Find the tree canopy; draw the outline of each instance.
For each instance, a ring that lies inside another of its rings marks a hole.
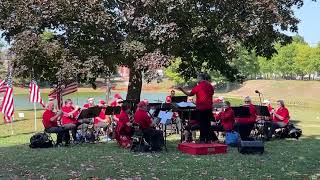
[[[81,80],[93,83],[98,76],[114,70],[117,65],[124,65],[131,69],[130,74],[128,98],[140,98],[142,73],[146,79],[152,78],[156,69],[170,65],[174,58],[180,57],[179,73],[185,78],[193,77],[203,69],[214,70],[232,80],[241,78],[239,71],[230,63],[236,56],[236,46],[239,44],[250,51],[254,50],[257,55],[269,57],[277,50],[273,47],[274,42],[285,43],[291,39],[283,34],[283,30],[297,31],[298,20],[294,16],[293,7],[300,7],[304,4],[302,0],[269,0],[265,1],[255,0],[218,0],[214,1],[202,0],[193,1],[187,0],[174,1],[170,0],[155,1],[147,0],[109,0],[57,0],[53,1],[39,0],[0,0],[0,27],[7,41],[13,42],[12,51],[15,55],[15,67],[22,71],[17,74],[25,78],[31,72],[27,71],[33,68],[35,76],[52,81],[52,74],[64,74],[66,78],[71,76],[67,72],[72,71]],[[42,37],[45,31],[53,32],[53,37],[46,39]]]

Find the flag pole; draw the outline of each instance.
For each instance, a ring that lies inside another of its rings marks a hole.
[[[13,129],[13,125],[14,117],[12,117],[11,122],[11,135],[15,134],[14,133]]]
[[[37,129],[37,113],[36,104],[34,101],[34,130],[36,133]]]

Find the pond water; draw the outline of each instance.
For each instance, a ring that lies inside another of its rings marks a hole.
[[[71,95],[67,96],[64,97],[64,99],[68,98],[72,99],[74,103],[81,106],[85,103],[86,103],[88,97],[92,97],[95,98],[95,102],[97,103],[99,99],[103,99],[104,100],[106,99],[106,95],[102,92],[98,93],[97,92],[91,93],[86,93],[88,92],[84,93],[75,93]],[[28,94],[19,94],[14,96],[14,99],[15,109],[20,110],[34,109],[33,108],[33,103],[30,103],[29,100]],[[166,96],[170,94],[169,93],[163,92],[142,92],[141,97],[141,99],[148,99],[150,103],[151,102],[157,102],[155,101],[160,100],[164,101]],[[47,94],[42,94],[42,96],[45,102],[47,102],[48,101]],[[126,92],[119,92],[124,99],[126,96]],[[111,93],[110,99],[111,98],[112,100],[115,93]],[[36,105],[38,106],[36,107],[41,109],[41,105]]]

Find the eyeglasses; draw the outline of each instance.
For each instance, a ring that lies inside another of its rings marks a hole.
[[[250,103],[252,101],[243,101],[246,103]]]

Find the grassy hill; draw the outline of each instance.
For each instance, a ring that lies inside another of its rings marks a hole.
[[[298,81],[294,80],[290,81],[282,80],[277,81],[275,80],[252,80],[244,82],[239,89],[233,90],[232,92],[225,94],[228,95],[235,96],[239,97],[252,96],[257,99],[259,94],[255,94],[254,90],[258,90],[263,94],[264,98],[273,100],[274,101],[278,99],[282,99],[293,105],[298,105],[319,104],[320,102],[318,99],[320,98],[320,81]]]

